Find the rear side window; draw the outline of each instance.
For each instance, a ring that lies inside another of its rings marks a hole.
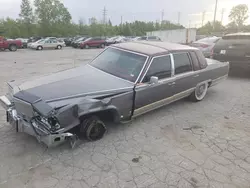
[[[158,38],[154,36],[149,36],[148,39],[155,40]]]
[[[201,51],[198,50],[195,52],[199,62],[201,70],[202,69],[203,69],[207,67],[207,61],[205,57],[204,56]]]
[[[190,52],[190,55],[192,59],[193,68],[195,71],[200,70],[200,66],[199,61],[195,52]]]
[[[166,78],[171,77],[171,60],[169,55],[167,56],[157,57],[153,59],[153,60],[150,66],[144,79],[143,78],[143,82],[150,82],[150,77],[154,76],[159,78],[157,79],[162,79]]]
[[[192,71],[192,68],[190,60],[188,53],[178,53],[180,54],[175,54],[173,55],[174,57],[175,70],[175,74],[179,74]]]

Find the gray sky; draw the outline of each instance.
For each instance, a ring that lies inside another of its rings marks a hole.
[[[107,18],[110,18],[113,24],[119,24],[122,16],[123,16],[123,22],[130,22],[135,20],[154,21],[161,19],[161,13],[164,9],[164,18],[173,22],[177,22],[178,18],[178,12],[180,12],[180,23],[188,27],[190,22],[191,27],[197,26],[197,27],[201,25],[202,16],[202,12],[206,10],[205,18],[205,22],[213,19],[213,15],[215,0],[128,0],[124,1],[118,0],[61,0],[69,10],[73,18],[73,20],[77,22],[79,18],[83,18],[88,22],[89,17],[95,17],[99,20],[103,19],[102,18],[102,13],[104,6],[106,6],[107,12]],[[21,0],[0,0],[0,17],[7,17],[7,16],[15,18],[17,17],[20,10],[20,6]],[[224,24],[228,23],[228,14],[232,6],[242,3],[248,4],[250,10],[250,0],[218,0],[218,8],[217,19],[221,21],[221,14],[223,7],[225,10],[223,22]],[[250,20],[248,20],[248,24],[250,24]]]

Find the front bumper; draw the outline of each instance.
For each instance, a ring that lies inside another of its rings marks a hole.
[[[7,97],[5,96],[0,96],[0,103],[2,107],[6,110],[6,120],[16,131],[17,132],[23,132],[35,137],[38,141],[43,143],[49,147],[54,147],[59,145],[63,143],[68,140],[70,141],[75,140],[75,135],[71,133],[67,132],[60,132],[52,134],[37,134],[42,132],[40,128],[39,130],[39,126],[38,122],[32,121],[34,122],[25,120],[19,116],[18,116],[17,112],[13,107],[11,103]],[[75,144],[71,142],[70,143],[73,148],[72,144]]]

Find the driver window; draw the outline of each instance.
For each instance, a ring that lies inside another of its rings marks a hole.
[[[171,59],[169,55],[165,56],[159,57],[154,58],[146,74],[146,75],[143,80],[144,83],[150,81],[150,77],[155,76],[156,78],[157,76],[159,80],[171,77]]]

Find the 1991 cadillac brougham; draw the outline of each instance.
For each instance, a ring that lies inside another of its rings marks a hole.
[[[106,131],[105,123],[110,121],[117,122],[126,122],[135,117],[183,98],[188,97],[194,101],[201,101],[206,95],[208,88],[227,78],[229,68],[229,64],[210,59],[206,59],[198,49],[183,45],[161,42],[131,42],[118,44],[108,47],[87,65],[61,72],[34,80],[18,85],[13,81],[8,83],[9,89],[9,93],[0,97],[1,104],[6,109],[7,121],[14,127],[17,132],[24,132],[34,136],[41,142],[45,143],[48,146],[55,146],[67,140],[71,141],[80,138],[85,138],[91,141],[94,141],[102,138]]]

